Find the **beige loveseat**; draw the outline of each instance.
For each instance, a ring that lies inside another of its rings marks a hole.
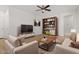
[[[24,42],[22,43],[21,41],[22,45],[20,47],[18,39],[14,38],[11,36],[9,37],[11,38],[6,39],[5,42],[5,46],[6,48],[8,53],[13,54],[37,54],[38,52],[38,43],[35,39],[34,41],[32,38],[29,38],[33,40],[31,42],[31,40],[28,42]],[[26,41],[30,40],[28,39],[27,37]]]

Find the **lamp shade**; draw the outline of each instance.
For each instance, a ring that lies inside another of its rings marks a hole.
[[[71,32],[76,32],[76,30],[75,29],[71,29]]]

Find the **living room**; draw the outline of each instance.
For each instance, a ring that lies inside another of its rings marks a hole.
[[[1,26],[0,31],[1,31],[0,35],[0,38],[3,39],[8,37],[9,39],[11,38],[12,40],[10,40],[12,44],[14,43],[12,41],[16,40],[16,38],[13,39],[13,37],[18,37],[21,40],[26,41],[28,40],[22,40],[26,37],[27,37],[27,35],[21,34],[21,25],[32,25],[33,29],[32,28],[32,33],[31,35],[35,36],[30,38],[26,38],[27,39],[30,41],[30,39],[40,39],[40,37],[42,37],[46,36],[46,37],[49,35],[43,35],[43,19],[47,18],[48,19],[52,17],[56,17],[57,19],[57,31],[55,32],[59,33],[55,36],[62,36],[57,39],[60,39],[62,42],[61,38],[62,40],[64,36],[65,38],[65,36],[68,37],[72,29],[72,31],[75,31],[75,29],[77,33],[78,31],[79,33],[78,28],[79,30],[78,25],[79,20],[78,22],[79,16],[78,18],[79,12],[79,6],[77,5],[61,5],[63,6],[59,5],[42,5],[44,6],[40,5],[11,5],[7,6],[9,5],[3,5],[5,6],[0,6],[0,16],[1,14],[0,19],[1,19],[0,22],[1,22],[0,25],[1,23],[0,28]],[[26,50],[28,51],[26,54],[31,53],[31,54],[36,53],[38,52],[36,51],[39,50],[39,53],[42,54],[40,53],[44,54],[46,53],[50,54],[52,52],[48,51],[43,51],[45,50],[40,48],[40,49],[38,47],[38,41],[36,44],[36,41],[31,43],[30,43],[26,45],[26,43],[22,43],[26,46],[30,44],[31,44],[35,43],[35,46],[30,48],[30,46],[28,49],[28,46],[25,50],[24,46],[18,47],[15,49],[15,48],[15,47],[10,46],[5,46],[10,54],[13,53],[14,53],[12,49],[13,49],[17,50],[16,51],[16,53],[20,53],[20,54],[25,52]],[[69,53],[79,53],[79,52],[77,52],[78,50],[79,49],[75,50],[76,48],[72,49],[71,48],[68,50],[69,49],[63,51],[67,51],[65,52],[63,52],[62,48],[61,50],[58,46],[55,51],[55,53],[66,53],[66,52]],[[46,6],[50,6],[48,8],[46,7],[48,9],[43,10],[41,9]],[[38,23],[39,21],[39,24],[35,25],[34,21],[35,22]],[[56,52],[58,51],[57,48],[60,49],[60,52]],[[49,9],[52,11],[47,11],[45,10]],[[32,49],[34,50],[32,52],[28,52],[30,51],[32,50],[30,49]],[[7,43],[3,42],[7,45],[7,44],[9,45],[9,43]],[[64,44],[67,45],[67,42]],[[35,49],[32,48],[36,48],[37,48],[37,49],[38,50]],[[74,52],[72,52],[74,50],[76,51]],[[24,48],[24,50],[21,49]],[[41,6],[42,8],[40,8]],[[29,34],[28,36],[30,36]],[[50,34],[49,36],[51,36]],[[21,41],[19,42],[21,43]],[[21,45],[23,44],[19,44]],[[3,46],[2,48],[4,48]],[[71,52],[70,50],[71,50],[72,50]],[[2,51],[1,53],[3,53]]]

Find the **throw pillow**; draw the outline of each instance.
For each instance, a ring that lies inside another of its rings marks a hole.
[[[77,33],[73,32],[70,34],[70,39],[75,42],[76,40]]]

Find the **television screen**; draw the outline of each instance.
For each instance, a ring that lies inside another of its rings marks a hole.
[[[33,26],[31,25],[23,25],[22,23],[21,28],[21,33],[26,33],[33,32]]]

